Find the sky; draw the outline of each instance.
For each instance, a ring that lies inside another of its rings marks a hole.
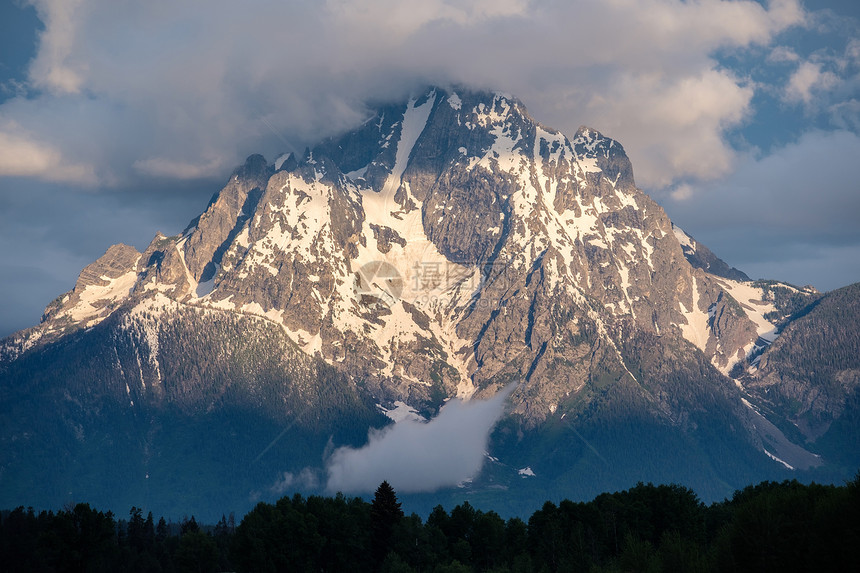
[[[81,269],[120,241],[143,250],[157,231],[179,233],[248,154],[263,153],[269,160],[360,124],[368,116],[368,102],[403,98],[423,85],[459,85],[503,91],[518,96],[536,120],[570,135],[585,124],[621,142],[631,159],[637,184],[664,207],[673,221],[729,263],[755,278],[772,278],[828,290],[860,281],[860,4],[854,0],[470,0],[251,0],[240,3],[217,0],[8,0],[0,4],[0,337],[37,323],[47,303],[72,288]]]

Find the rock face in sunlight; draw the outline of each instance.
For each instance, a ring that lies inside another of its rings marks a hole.
[[[127,435],[145,451],[134,470],[143,473],[159,450],[179,447],[161,428],[224,414],[227,431],[240,411],[249,412],[258,426],[245,438],[267,442],[268,427],[296,425],[275,447],[283,457],[278,474],[320,464],[318,438],[337,434],[342,444],[359,444],[369,427],[386,423],[380,412],[400,402],[431,418],[448,398],[487,398],[516,381],[506,416],[495,431],[483,479],[507,487],[526,487],[518,474],[502,467],[532,468],[543,484],[570,496],[640,480],[688,481],[713,496],[794,466],[760,428],[757,389],[778,386],[784,378],[769,377],[746,390],[736,378],[767,359],[770,346],[796,314],[820,295],[775,282],[752,282],[671,223],[662,208],[635,186],[632,166],[620,143],[584,126],[570,138],[533,120],[519,100],[502,94],[434,89],[409,101],[383,106],[357,130],[269,164],[259,155],[249,157],[181,236],[156,236],[144,253],[120,244],[84,270],[74,290],[51,303],[41,324],[0,341],[2,392],[18,402],[3,401],[4,441],[17,453],[2,465],[1,480],[23,480],[34,467],[21,446],[42,439],[11,423],[11,412],[73,407],[61,425],[74,447],[90,447],[104,403],[129,417]],[[775,431],[808,460],[814,447],[789,434],[791,413],[771,407]],[[248,476],[239,497],[265,495],[265,486]],[[786,315],[783,292],[791,290],[793,308]],[[48,381],[48,368],[65,373]]]

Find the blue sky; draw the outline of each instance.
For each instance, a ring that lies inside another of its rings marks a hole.
[[[622,142],[633,162],[637,184],[661,203],[675,222],[727,261],[750,275],[831,289],[860,280],[860,9],[856,1],[501,0],[255,1],[240,3],[216,1],[17,0],[0,4],[0,336],[37,323],[46,304],[72,287],[81,269],[118,241],[144,248],[158,230],[173,235],[204,208],[209,197],[248,154],[260,152],[270,159],[362,122],[367,100],[398,97],[424,84],[462,84],[505,91],[519,97],[538,121],[571,134],[584,123]]]

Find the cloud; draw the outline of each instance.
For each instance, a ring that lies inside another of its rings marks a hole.
[[[682,178],[712,179],[730,172],[736,154],[724,138],[724,132],[730,127],[739,124],[748,114],[753,91],[728,72],[709,69],[695,75],[689,74],[670,82],[661,75],[636,74],[622,77],[610,87],[592,96],[584,105],[604,133],[626,132],[621,141],[630,154],[633,161],[637,182],[648,187],[665,187]]]
[[[764,156],[747,155],[739,163],[735,173],[721,181],[696,185],[695,192],[682,196],[668,198],[664,206],[673,220],[729,263],[756,277],[782,279],[829,289],[860,280],[860,267],[845,262],[856,260],[856,253],[860,252],[860,228],[857,224],[860,202],[857,183],[860,179],[860,135],[847,131],[830,132],[811,131],[792,143],[776,149]],[[782,266],[789,269],[784,277],[773,273]],[[840,257],[854,253],[840,262]]]
[[[839,129],[851,130],[856,132],[860,130],[860,99],[851,99],[833,104],[828,110],[831,116],[832,123]]]
[[[288,492],[293,491],[298,488],[305,489],[313,489],[318,487],[318,479],[316,473],[312,468],[306,467],[297,473],[285,472],[269,487],[269,491],[274,495],[281,496]]]
[[[48,181],[66,181],[84,185],[94,185],[97,179],[91,166],[70,162],[64,158],[61,152],[53,146],[36,140],[31,135],[24,133],[13,123],[0,127],[0,176],[31,177]]]
[[[792,63],[800,60],[800,56],[791,48],[784,46],[777,46],[769,53],[766,59],[767,63]]]
[[[695,189],[690,185],[686,183],[683,183],[678,185],[671,190],[670,195],[674,200],[680,201],[684,201],[689,199],[694,196]]]
[[[113,0],[32,0],[45,27],[29,72],[30,96],[10,107],[0,105],[0,115],[17,121],[40,141],[51,141],[60,155],[82,154],[78,163],[93,166],[102,183],[126,184],[139,177],[203,177],[212,169],[222,176],[251,152],[263,152],[270,158],[289,147],[299,148],[363,121],[365,100],[399,97],[424,83],[460,84],[506,91],[521,97],[538,120],[570,134],[586,123],[620,140],[634,159],[640,184],[659,187],[685,177],[716,177],[730,169],[734,155],[723,134],[748,116],[752,86],[716,65],[714,51],[769,44],[778,33],[805,20],[798,0],[773,0],[765,7],[754,1],[610,0],[606,2],[542,0],[444,0],[352,2],[346,0],[269,2],[117,2]],[[86,134],[88,148],[80,152],[69,133]],[[62,113],[64,120],[54,123],[38,119]],[[80,180],[72,172],[62,172],[71,183]],[[84,113],[69,111],[77,104]]]
[[[783,47],[775,48],[766,59],[767,63],[790,63],[796,65],[782,88],[780,98],[784,103],[803,106],[804,113],[810,117],[825,111],[829,117],[831,124],[839,128],[856,129],[858,122],[856,104],[860,90],[860,41],[855,37],[860,31],[860,21],[845,17],[843,22],[821,24],[821,33],[836,36],[836,40],[829,45],[814,51],[804,58],[794,51]],[[830,13],[828,18],[835,18],[834,14]],[[821,19],[819,14],[812,19]]]
[[[207,177],[211,177],[213,173],[216,173],[223,167],[218,159],[210,160],[204,163],[191,163],[160,157],[155,157],[142,160],[138,160],[133,163],[133,167],[140,172],[149,176],[180,179],[194,179]]]
[[[834,73],[823,70],[821,64],[807,61],[800,64],[790,78],[783,98],[788,102],[809,104],[817,92],[827,91],[839,84],[839,79]]]
[[[371,431],[368,444],[360,449],[345,447],[335,450],[327,462],[328,479],[326,489],[330,492],[371,492],[385,479],[399,492],[425,492],[453,486],[477,474],[483,464],[490,432],[503,412],[505,401],[515,387],[511,385],[486,401],[473,400],[466,403],[455,398],[442,407],[437,417],[425,423],[411,420],[401,421],[380,431]]]
[[[476,26],[489,19],[508,16],[525,16],[530,3],[526,0],[472,0],[460,2],[454,2],[442,0],[426,0],[419,2],[412,2],[400,0],[378,0],[374,2],[355,2],[351,0],[329,0],[325,3],[327,13],[336,20],[342,31],[353,30],[357,27],[369,31],[382,31],[386,33],[386,38],[394,42],[401,42],[427,24],[433,22],[448,21],[461,26]]]
[[[87,9],[86,0],[32,0],[40,18],[45,25],[45,29],[40,35],[40,48],[30,68],[30,76],[35,87],[59,94],[76,94],[80,92],[85,81],[87,64],[86,60],[78,57],[79,27],[82,13]]]
[[[811,285],[823,291],[833,290],[860,281],[860,274],[857,270],[855,262],[860,260],[860,244],[833,247],[811,244],[794,246],[781,260],[762,260],[749,263],[747,268],[753,276],[781,280],[800,286]]]

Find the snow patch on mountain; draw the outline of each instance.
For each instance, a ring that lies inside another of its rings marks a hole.
[[[243,227],[239,234],[235,238],[234,244],[246,249],[250,247],[249,234],[249,228],[247,222]]]
[[[514,170],[522,164],[524,158],[518,153],[514,153],[514,149],[522,138],[523,134],[518,131],[514,133],[515,127],[509,120],[512,109],[510,102],[497,94],[490,107],[481,103],[473,110],[476,115],[477,123],[482,126],[489,129],[490,133],[494,138],[494,143],[475,164],[490,171],[499,170],[503,172],[514,174]],[[522,168],[518,172],[522,174]]]
[[[456,93],[452,93],[447,100],[451,108],[455,110],[460,110],[462,106],[462,101],[460,97]]]
[[[272,276],[276,276],[280,270],[272,264],[279,253],[291,253],[301,260],[309,260],[313,258],[312,249],[330,225],[329,188],[326,184],[319,182],[317,176],[311,182],[298,175],[290,174],[279,190],[285,198],[281,205],[273,205],[269,216],[274,223],[268,233],[260,240],[253,244],[246,259],[249,270],[256,266],[264,267]],[[276,215],[282,216],[275,220]]]
[[[770,458],[775,461],[781,464],[790,470],[794,470],[795,468],[783,460],[769,452],[767,449],[763,449],[764,453]]]
[[[290,154],[291,153],[284,153],[277,157],[274,163],[274,166],[276,170],[280,170],[284,162],[289,158]]]
[[[99,278],[106,284],[88,284],[79,294],[78,302],[64,313],[75,323],[86,322],[86,327],[92,327],[108,316],[114,305],[125,299],[133,289],[138,277],[136,271],[132,270],[118,277],[114,278],[103,275]]]
[[[679,301],[682,313],[686,320],[686,324],[680,325],[684,338],[696,346],[703,351],[705,350],[710,336],[709,319],[709,314],[700,310],[700,297],[697,278],[694,276],[692,280],[692,288],[693,292],[691,309],[687,309],[683,302]]]
[[[291,328],[283,323],[282,312],[280,316],[271,316],[271,319],[281,325],[287,333],[290,339],[294,342],[307,354],[312,355],[316,353],[321,349],[322,341],[319,333],[313,334],[301,328]],[[275,312],[270,310],[270,313]]]
[[[766,319],[764,315],[775,310],[772,302],[765,300],[763,290],[750,283],[739,282],[719,277],[714,277],[717,282],[739,303],[748,317],[755,323],[758,336],[770,342],[774,341],[778,334],[776,325]]]
[[[685,252],[696,253],[696,248],[694,240],[682,229],[676,225],[672,224],[673,233],[678,240],[682,247]]]
[[[371,164],[368,164],[356,170],[343,174],[348,178],[354,181],[364,178],[367,171]]]
[[[215,266],[215,270],[211,278],[206,281],[203,281],[197,284],[197,286],[194,290],[197,297],[202,298],[212,293],[215,287],[215,278],[220,271],[222,265],[216,264]]]
[[[407,404],[401,401],[394,401],[394,408],[388,409],[377,403],[377,406],[384,414],[396,423],[406,420],[418,422],[423,422],[427,420],[422,416],[413,408]]]

